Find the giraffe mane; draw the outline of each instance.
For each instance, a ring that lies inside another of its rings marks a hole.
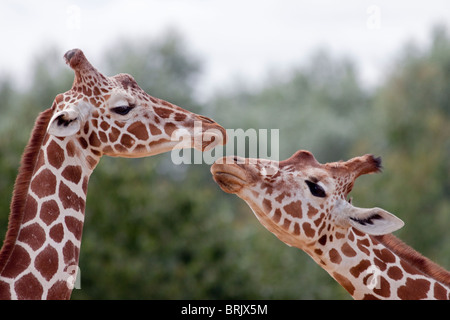
[[[48,124],[54,111],[56,104],[52,107],[40,113],[36,121],[28,143],[22,156],[19,172],[15,182],[13,194],[10,209],[10,213],[8,227],[2,249],[0,251],[0,272],[3,270],[13,249],[14,243],[18,235],[20,225],[23,219],[25,204],[27,195],[31,180],[39,153],[42,144],[46,135]]]
[[[393,235],[391,234],[388,234],[380,236],[373,236],[375,239],[397,255],[411,266],[415,268],[425,274],[433,278],[446,286],[450,287],[450,272],[445,269],[424,256],[415,250]]]

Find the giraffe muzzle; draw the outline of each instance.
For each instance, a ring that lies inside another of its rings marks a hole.
[[[226,144],[227,138],[227,133],[225,129],[210,118],[200,115],[196,115],[196,120],[194,123],[194,131],[193,144],[196,149],[203,151],[207,151],[212,149],[217,146]],[[196,125],[200,123],[200,126]]]
[[[210,170],[213,176],[214,180],[224,192],[231,193],[238,193],[244,186],[248,184],[246,170],[240,166],[239,166],[238,162],[240,158],[234,156],[230,156],[219,159],[213,164]]]

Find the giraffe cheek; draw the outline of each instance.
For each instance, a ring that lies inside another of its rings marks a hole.
[[[150,130],[150,132],[152,136],[156,136],[162,134],[162,131],[154,125],[153,124],[149,124]]]
[[[94,147],[98,147],[102,144],[101,143],[96,133],[94,132],[93,131],[89,137],[89,144]]]
[[[267,214],[271,212],[272,208],[271,201],[267,199],[264,199],[263,202],[263,206],[264,210]]]
[[[120,141],[122,145],[126,148],[131,148],[135,143],[135,139],[129,135],[127,134],[123,134],[121,139]]]
[[[316,233],[315,229],[312,228],[310,223],[306,222],[303,225],[303,229],[305,234],[308,238],[312,238],[314,237]]]
[[[104,153],[102,154],[109,155],[113,155],[114,153],[114,151],[112,147],[108,145],[104,147],[102,151]]]
[[[102,143],[106,143],[108,142],[108,138],[106,134],[104,132],[100,131],[98,134],[98,136],[100,140]]]
[[[137,122],[132,124],[128,127],[127,131],[139,140],[147,140],[149,137],[148,131],[146,125],[145,125],[141,122]]]
[[[173,132],[177,129],[177,126],[175,124],[171,123],[167,123],[164,127],[164,132],[170,137],[171,137]]]
[[[121,132],[115,127],[111,127],[111,130],[108,135],[110,142],[116,142],[119,137]]]

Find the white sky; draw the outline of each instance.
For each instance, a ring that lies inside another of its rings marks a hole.
[[[351,0],[340,1],[326,0],[307,1],[297,0],[119,0],[112,1],[26,0],[0,0],[0,75],[6,73],[20,80],[26,79],[26,71],[30,64],[30,58],[41,50],[56,45],[61,51],[61,57],[67,50],[77,47],[82,49],[94,65],[106,48],[112,48],[117,38],[129,37],[138,39],[144,36],[154,37],[170,27],[177,29],[187,40],[190,50],[204,59],[204,77],[201,82],[205,93],[230,83],[237,75],[255,81],[264,77],[268,69],[286,70],[291,66],[301,65],[317,49],[324,48],[339,56],[350,56],[357,62],[361,70],[364,81],[371,84],[377,81],[395,57],[395,53],[409,40],[422,44],[426,43],[432,27],[438,23],[443,23],[450,27],[450,0],[429,0],[425,1]],[[62,59],[54,63],[64,63]]]

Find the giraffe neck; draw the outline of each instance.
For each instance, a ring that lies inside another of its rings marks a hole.
[[[80,250],[87,188],[89,177],[98,161],[98,157],[82,153],[74,140],[57,138],[46,134],[47,125],[52,113],[50,108],[40,116],[33,132],[22,161],[22,166],[15,186],[7,235],[4,245],[0,254],[0,298],[21,299],[58,299],[69,298],[73,287],[70,281],[75,279]]]
[[[392,235],[380,236],[371,236],[360,232],[350,227],[346,234],[339,229],[321,237],[318,242],[314,244],[313,249],[302,248],[356,299],[399,299],[403,300],[420,299],[450,299],[450,273],[419,254]]]

